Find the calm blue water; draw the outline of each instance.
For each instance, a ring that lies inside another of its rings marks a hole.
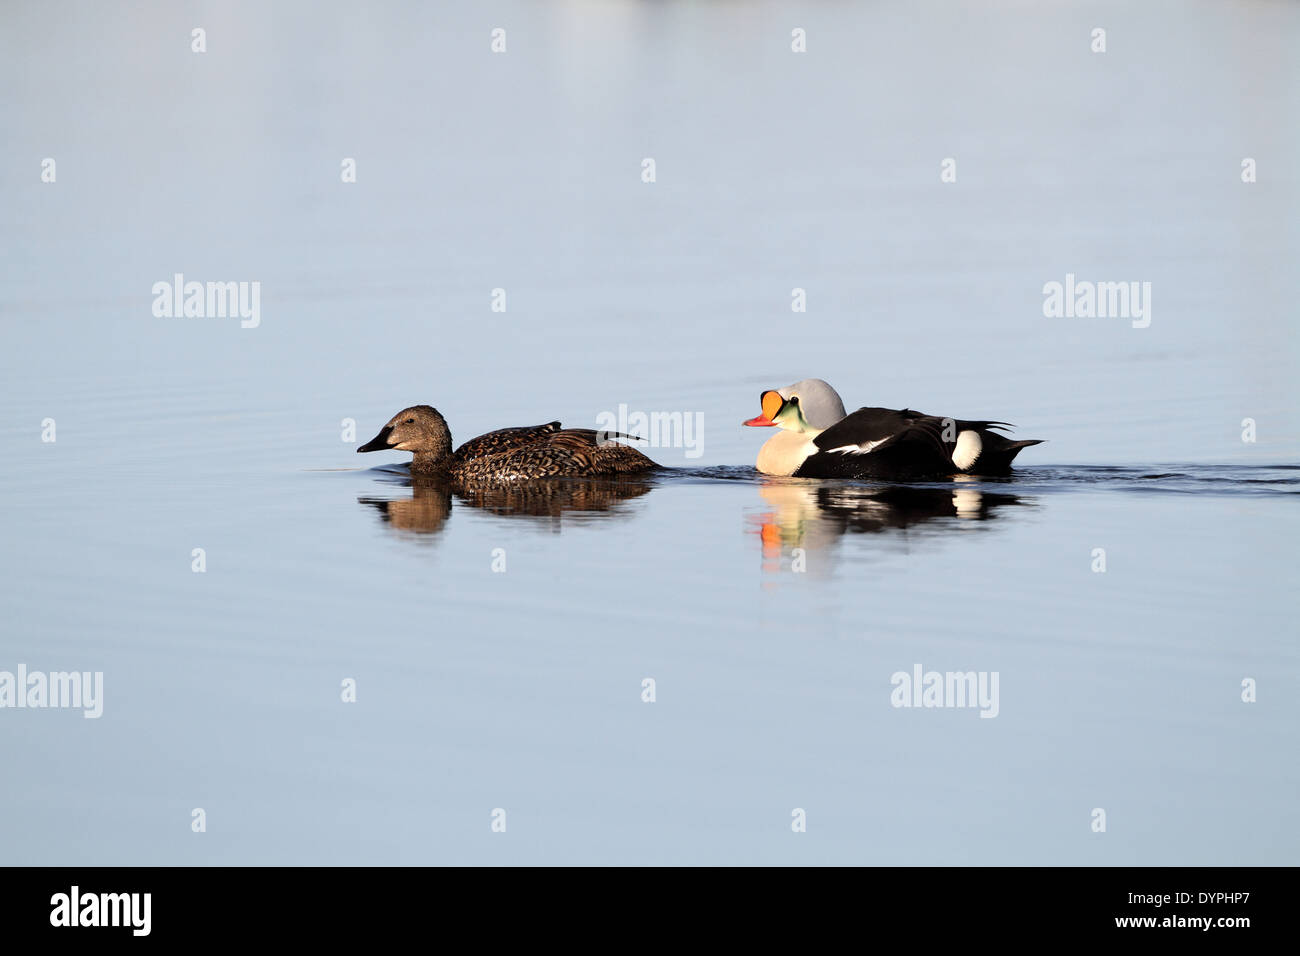
[[[1066,4],[981,10],[954,5],[547,3],[303,5],[7,5],[0,13],[1,104],[0,469],[0,670],[103,672],[103,710],[0,708],[0,863],[457,863],[1295,864],[1300,854],[1296,540],[1300,540],[1297,125],[1300,7],[1280,4]],[[756,474],[758,393],[813,375],[834,383],[847,402],[1016,422],[1018,437],[1041,438],[1012,479],[901,486],[767,479]],[[699,416],[698,446],[646,449],[671,470],[640,479],[475,495],[409,483],[399,454],[354,454],[398,408],[427,401],[444,412],[458,441],[504,425],[560,420],[581,427],[620,409]],[[1151,320],[1044,317],[1042,287],[1066,277],[1152,283]],[[153,285],[185,278],[260,283],[260,319],[156,317]],[[997,673],[997,717],[970,707],[893,707],[895,673]],[[507,29],[507,53],[490,53],[492,28]],[[808,31],[808,53],[789,51],[794,27]],[[1094,26],[1107,29],[1107,53],[1088,49]],[[207,29],[207,53],[190,51],[193,27]],[[1258,181],[1241,182],[1242,158],[1257,160]]]

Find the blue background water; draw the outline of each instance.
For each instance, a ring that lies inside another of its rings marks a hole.
[[[1297,421],[1299,8],[1278,3],[915,5],[553,3],[6,5],[0,13],[0,208],[2,215],[0,669],[104,671],[104,714],[0,709],[0,861],[15,863],[1294,863],[1300,849],[1296,619]],[[595,489],[540,502],[451,500],[420,494],[341,438],[348,417],[363,442],[399,407],[435,403],[461,440],[491,428],[630,409],[703,415],[703,450],[649,449],[671,472],[611,496]],[[750,468],[764,433],[742,428],[763,390],[815,375],[833,382],[847,401],[1008,420],[1048,444],[1025,451],[1015,480],[925,489],[900,501],[869,487],[761,480]],[[923,668],[1000,672],[1000,715],[890,707],[891,674]],[[261,282],[261,323],[153,317],[153,283],[186,278]],[[1044,318],[1042,286],[1065,278],[1152,282],[1152,321]],[[492,28],[507,29],[507,54],[489,52]],[[207,29],[208,53],[190,52],[192,27]],[[808,53],[790,53],[792,28],[808,31]],[[358,182],[340,183],[342,158],[357,159]],[[1241,183],[1242,158],[1258,161],[1258,183]],[[807,810],[808,832],[791,833],[791,809]],[[944,158],[957,159],[958,182],[939,182]],[[1258,681],[1258,703],[1240,701],[1242,679]],[[207,573],[191,573],[191,549],[206,549]],[[1089,50],[1095,26],[1107,29],[1107,53]],[[357,680],[357,703],[340,702],[342,679]],[[790,311],[794,287],[807,289],[808,312]],[[42,158],[57,160],[57,182],[41,183]],[[490,832],[495,807],[507,809],[507,833]],[[190,832],[194,807],[207,811],[207,833]],[[657,182],[640,181],[642,158],[656,159]],[[492,289],[507,289],[507,312],[490,310]]]

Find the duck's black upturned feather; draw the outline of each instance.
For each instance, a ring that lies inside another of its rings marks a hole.
[[[863,407],[848,415],[819,434],[814,440],[819,449],[824,450],[851,445],[859,446],[872,442],[882,441],[914,427],[926,428],[926,422],[930,417],[910,409],[897,410],[875,407]]]

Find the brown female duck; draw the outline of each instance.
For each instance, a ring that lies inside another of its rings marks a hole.
[[[657,469],[658,465],[636,449],[610,439],[629,437],[587,429],[564,429],[558,421],[540,425],[499,429],[469,440],[453,452],[450,430],[443,416],[430,405],[416,405],[398,412],[371,441],[357,448],[358,453],[386,450],[412,451],[411,475],[422,478],[445,478],[460,482],[513,481],[567,477],[611,476]]]

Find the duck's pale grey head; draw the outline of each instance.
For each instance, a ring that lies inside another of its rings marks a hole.
[[[385,450],[409,451],[421,455],[441,456],[450,453],[451,438],[449,429],[443,416],[433,407],[426,405],[417,405],[405,409],[393,416],[374,438],[357,449],[357,453]]]
[[[820,432],[844,418],[846,414],[842,399],[829,384],[819,379],[805,379],[785,388],[765,391],[761,396],[762,414],[742,424],[753,426],[776,426],[796,432]]]

